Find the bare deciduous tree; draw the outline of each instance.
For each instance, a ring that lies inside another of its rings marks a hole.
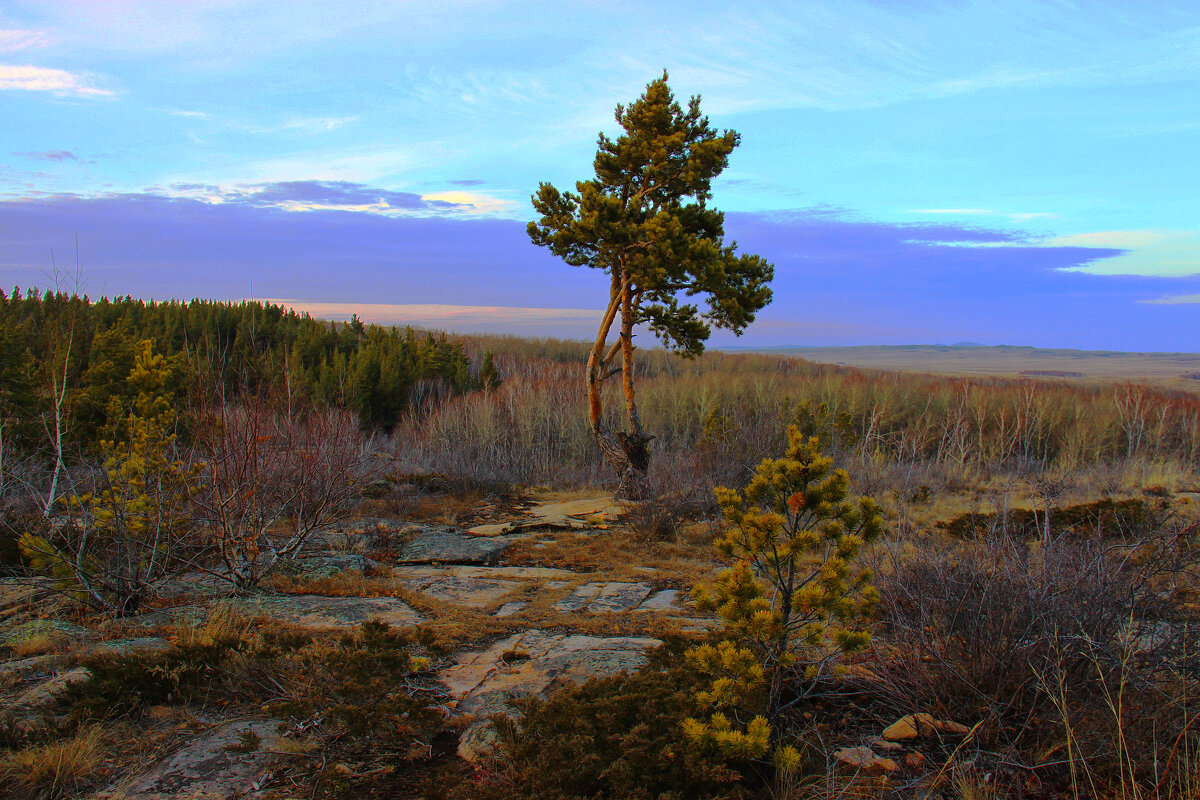
[[[370,439],[362,434],[351,412],[327,409],[292,414],[264,403],[235,403],[223,400],[210,406],[196,435],[200,460],[199,486],[194,499],[194,518],[216,550],[218,565],[207,570],[231,582],[238,589],[251,588],[277,563],[295,557],[314,534],[335,524],[361,496],[364,489],[383,472],[383,462],[372,455]]]

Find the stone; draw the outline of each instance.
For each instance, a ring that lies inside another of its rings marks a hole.
[[[522,601],[514,601],[503,604],[495,613],[494,616],[499,617],[508,617],[514,615],[524,609],[528,604]]]
[[[651,592],[651,585],[643,583],[598,582],[585,584],[579,587],[567,597],[554,604],[553,608],[558,611],[571,612],[608,613],[631,610],[637,608]]]
[[[274,750],[279,742],[278,721],[272,720],[230,722],[195,740],[126,785],[114,786],[94,796],[94,800],[224,800],[256,791],[278,757]]]
[[[677,609],[680,594],[679,590],[669,589],[656,592],[640,604],[637,608],[638,611],[667,611]]]
[[[973,730],[969,727],[952,721],[943,721],[936,722],[937,728],[940,732],[958,736],[966,736]]]
[[[661,644],[658,639],[626,637],[606,638],[566,634],[555,634],[534,629],[502,639],[485,650],[460,654],[453,665],[443,670],[438,676],[455,700],[460,713],[473,715],[474,720],[460,738],[459,755],[468,760],[477,760],[493,743],[494,730],[487,720],[488,715],[496,713],[513,714],[510,700],[515,697],[547,697],[554,686],[569,682],[581,684],[594,677],[605,677],[639,668],[646,662],[648,650]]]
[[[889,741],[882,739],[877,739],[870,742],[869,745],[874,750],[889,752],[898,752],[904,749],[902,745],[896,742]]]
[[[904,741],[926,736],[930,736],[942,733],[953,735],[967,735],[971,729],[965,726],[954,722],[937,720],[931,715],[926,712],[903,716],[883,731],[882,738],[891,741]]]
[[[551,568],[520,566],[496,566],[452,565],[438,566],[415,564],[393,567],[390,573],[393,577],[404,579],[446,576],[492,579],[521,579],[574,578],[577,574],[567,570]]]
[[[13,625],[0,632],[0,644],[13,645],[42,637],[72,640],[73,642],[84,641],[95,636],[89,628],[63,620],[40,618],[19,624]]]
[[[851,768],[864,775],[876,777],[889,775],[899,769],[895,761],[878,756],[869,747],[859,746],[852,748],[845,748],[835,752],[834,757],[840,764]]]
[[[229,601],[229,605],[249,615],[258,614],[311,630],[345,629],[354,628],[368,621],[379,621],[394,627],[407,627],[423,621],[423,617],[401,600],[391,597],[330,597],[318,595],[267,595]]]
[[[572,529],[586,529],[606,526],[617,519],[623,512],[623,508],[610,497],[585,498],[563,501],[550,501],[538,503],[525,511],[525,518],[506,522],[475,526],[467,531],[473,535],[486,537],[506,535],[524,530],[543,528]]]
[[[448,563],[459,564],[494,563],[509,545],[508,541],[468,536],[449,528],[430,526],[403,547],[396,562],[403,564]]]
[[[39,655],[0,663],[0,687],[5,684],[12,685],[40,674],[47,675],[55,669],[58,657],[54,655]]]
[[[434,598],[455,604],[475,608],[486,607],[509,594],[522,584],[511,580],[494,580],[448,575],[401,580],[403,585]]]
[[[377,562],[363,555],[354,553],[333,553],[302,557],[289,564],[284,565],[287,570],[308,579],[316,579],[333,577],[345,571],[355,571],[365,574],[375,571],[379,566]]]
[[[61,673],[21,693],[13,702],[8,710],[14,715],[25,715],[52,707],[63,697],[72,686],[84,683],[91,679],[92,673],[85,668],[79,667]]]
[[[34,610],[34,605],[36,601],[45,597],[51,593],[51,589],[47,582],[41,579],[19,578],[0,578],[0,615],[10,615],[22,610]]]
[[[514,522],[506,522],[504,523],[492,523],[475,526],[467,529],[467,533],[474,536],[489,537],[505,535],[517,531],[522,523]]]
[[[341,551],[357,550],[360,546],[366,546],[373,540],[385,537],[389,538],[396,535],[403,535],[415,529],[412,523],[399,519],[383,517],[365,517],[340,522],[332,527],[313,533],[306,542],[306,549],[318,550],[325,549]]]
[[[161,598],[196,597],[210,597],[228,594],[233,586],[229,581],[215,575],[198,572],[188,572],[163,582],[156,589],[157,595]]]
[[[919,769],[925,764],[926,758],[923,754],[916,752],[911,752],[906,755],[904,761],[907,766],[912,769]]]

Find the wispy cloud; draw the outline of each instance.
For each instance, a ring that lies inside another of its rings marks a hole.
[[[1026,222],[1038,219],[1054,218],[1058,215],[1054,212],[1006,212],[983,208],[924,208],[920,209],[912,209],[909,213],[957,216],[984,216],[1003,217],[1015,222]]]
[[[492,214],[503,213],[513,209],[518,205],[515,201],[493,197],[485,194],[455,190],[423,194],[421,199],[428,202],[436,202],[447,203],[464,210],[479,214]]]
[[[80,161],[79,157],[75,154],[69,151],[63,150],[53,150],[55,151],[37,152],[22,152],[17,154],[25,157],[40,160],[44,160],[56,162],[75,161]]]
[[[53,39],[48,32],[40,30],[16,29],[0,29],[0,52],[13,52],[24,49],[45,47],[52,43]]]
[[[231,187],[202,183],[177,182],[165,187],[150,187],[146,192],[175,198],[197,200],[212,204],[249,205],[295,212],[318,211],[344,211],[387,216],[412,215],[475,210],[470,203],[457,203],[450,200],[429,197],[414,193],[388,190],[359,183],[342,181],[304,180],[270,182],[258,184],[242,184]]]
[[[330,132],[356,121],[360,118],[356,116],[344,116],[342,117],[309,117],[291,118],[275,125],[258,125],[242,123],[230,123],[230,127],[258,134],[268,134],[284,132],[297,132],[314,134]]]
[[[1140,301],[1148,304],[1165,305],[1200,304],[1200,294],[1191,294],[1187,295],[1181,295],[1169,296],[1156,299],[1146,300]]]
[[[83,97],[105,97],[114,95],[114,91],[96,86],[92,77],[88,75],[73,73],[63,70],[26,65],[10,65],[0,64],[0,90],[40,91],[63,95]]]
[[[1089,247],[1110,248],[1123,251],[1120,255],[1080,265],[1071,269],[1101,275],[1120,275],[1178,277],[1200,275],[1200,231],[1141,229],[1137,230],[1114,230],[1083,233],[1054,237],[1044,243],[1051,247]]]

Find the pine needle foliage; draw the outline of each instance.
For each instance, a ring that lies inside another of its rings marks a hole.
[[[792,771],[799,765],[799,753],[787,740],[786,712],[822,681],[840,676],[839,657],[867,645],[870,635],[862,626],[879,601],[868,570],[853,565],[862,546],[882,533],[883,519],[877,504],[870,497],[851,498],[849,475],[819,452],[819,441],[792,426],[787,431],[788,445],[783,457],[763,459],[743,492],[718,487],[717,501],[729,526],[713,543],[718,552],[732,563],[711,586],[697,588],[694,596],[700,608],[715,611],[723,622],[720,640],[689,649],[687,658],[709,681],[696,696],[699,705],[710,712],[707,720],[688,718],[684,724],[685,736],[694,743],[733,758],[759,760],[771,757],[778,769]]]
[[[685,108],[675,99],[665,72],[634,103],[616,106],[615,119],[622,133],[614,139],[600,133],[594,165],[595,178],[576,182],[576,192],[564,192],[543,181],[531,200],[540,218],[527,224],[530,240],[572,265],[601,270],[609,277],[609,298],[588,357],[585,375],[591,432],[606,459],[621,475],[621,493],[635,498],[643,494],[652,438],[643,428],[635,393],[634,326],[646,325],[668,350],[690,357],[701,355],[714,326],[740,335],[772,298],[773,265],[758,255],[737,253],[737,242],[724,242],[724,214],[711,205],[711,182],[721,174],[740,138],[736,131],[714,129],[700,110],[700,97],[694,96]],[[604,414],[603,383],[621,374],[626,430],[611,430]],[[707,299],[705,311],[691,299],[699,295]],[[607,340],[615,327],[618,339],[611,346]]]
[[[126,440],[105,440],[99,445],[105,461],[90,490],[67,495],[63,501],[66,517],[48,537],[27,533],[17,541],[32,567],[55,577],[81,601],[119,616],[135,614],[156,584],[176,570],[190,534],[186,508],[198,466],[178,457],[173,430],[175,412],[165,389],[169,375],[167,359],[153,350],[153,341],[143,339],[138,346],[135,360],[127,380],[135,391],[134,408],[128,419]]]

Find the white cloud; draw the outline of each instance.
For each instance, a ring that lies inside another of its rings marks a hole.
[[[112,91],[94,86],[88,77],[61,70],[43,67],[0,64],[0,90],[45,91],[60,95],[70,95],[86,97],[112,96]]]
[[[357,116],[346,116],[344,117],[317,117],[293,119],[287,121],[280,126],[280,130],[296,130],[306,132],[328,132],[359,120]]]
[[[962,216],[994,216],[1005,217],[1015,222],[1024,222],[1036,219],[1051,218],[1058,216],[1053,212],[1005,212],[981,208],[926,208],[922,209],[913,209],[908,213]]]
[[[8,29],[0,29],[0,52],[12,52],[24,49],[45,47],[52,43],[53,39],[47,32],[36,30]]]
[[[518,205],[515,201],[496,198],[484,194],[455,190],[422,195],[422,201],[440,201],[450,203],[469,209],[469,213],[483,214],[500,213],[511,210]]]
[[[265,134],[285,132],[324,133],[335,130],[358,120],[358,116],[347,116],[343,117],[315,117],[291,118],[279,124],[273,125],[256,125],[240,123],[230,123],[230,127],[258,134]]]
[[[1042,243],[1047,246],[1064,247],[1068,246],[1119,249],[1128,252],[1109,258],[1103,258],[1072,270],[1096,274],[1176,277],[1200,274],[1200,231],[1141,229],[1090,232],[1053,237]]]

